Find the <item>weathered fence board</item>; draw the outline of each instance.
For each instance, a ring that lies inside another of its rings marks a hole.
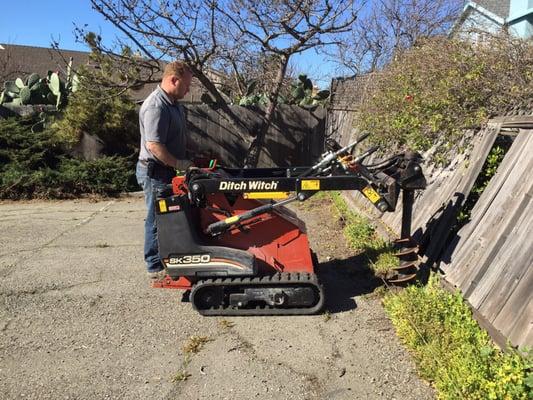
[[[458,231],[458,238],[446,251],[440,266],[445,273],[446,280],[460,289],[468,301],[488,322],[514,345],[521,346],[531,346],[533,342],[533,218],[532,208],[533,184],[533,130],[521,130],[506,156],[472,211],[470,223]]]
[[[240,122],[238,123],[230,119],[218,105],[186,105],[187,121],[192,145],[197,152],[216,157],[223,165],[233,167],[242,166],[252,141],[259,131],[264,120],[264,111],[258,108],[254,109],[236,106],[229,106]],[[279,105],[274,117],[273,122],[264,140],[264,145],[260,154],[259,167],[309,165],[315,161],[323,151],[324,142],[325,110],[321,107],[311,110],[304,109],[298,106]]]
[[[507,166],[514,165],[521,159],[523,151],[522,152],[525,137],[519,137],[515,140],[514,151],[508,153],[499,169],[497,174],[493,178],[483,194],[485,201],[482,203],[478,203],[471,213],[471,217],[472,221],[477,221],[477,224],[472,223],[467,225],[461,229],[461,235],[455,238],[455,244],[460,238],[463,242],[464,250],[460,255],[457,251],[454,255],[457,263],[463,263],[467,261],[461,257],[476,257],[472,253],[477,252],[481,237],[470,241],[470,237],[478,225],[483,223],[491,212],[497,212],[501,206],[505,198],[501,197],[495,202],[495,198],[501,190],[504,183],[509,180],[512,169]],[[470,277],[461,272],[463,280],[468,280]],[[450,246],[448,253],[452,252],[454,247]],[[461,280],[459,285],[463,288]],[[514,179],[518,178],[515,174]],[[460,279],[455,277],[452,279]],[[490,227],[490,224],[485,225]]]
[[[489,124],[487,128],[475,134],[471,141],[470,150],[457,155],[446,168],[436,168],[432,166],[423,166],[429,184],[426,190],[416,193],[413,211],[413,236],[425,243],[424,260],[427,264],[433,264],[441,254],[450,229],[454,223],[456,214],[466,199],[498,134],[500,124]],[[398,237],[401,227],[401,212],[402,202],[400,197],[396,212],[381,214],[374,210],[369,211],[375,217],[379,217],[381,222],[385,224],[388,231],[393,232],[392,236]],[[349,195],[358,207],[368,207],[368,200],[358,192],[350,192]],[[347,142],[353,138],[347,138]]]

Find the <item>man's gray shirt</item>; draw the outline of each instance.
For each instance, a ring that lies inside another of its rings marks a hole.
[[[141,140],[139,159],[142,160],[155,159],[153,155],[146,149],[146,141],[162,143],[174,157],[181,160],[186,158],[186,146],[187,142],[186,131],[186,122],[183,107],[178,103],[173,103],[167,94],[158,86],[146,99],[143,103],[140,109],[139,116]]]

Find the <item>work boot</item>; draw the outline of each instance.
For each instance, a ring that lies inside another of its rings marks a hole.
[[[162,280],[166,275],[166,273],[164,269],[156,272],[148,272],[148,276],[150,280]]]

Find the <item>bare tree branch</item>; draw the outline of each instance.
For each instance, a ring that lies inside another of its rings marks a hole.
[[[247,74],[253,67],[253,63],[269,60],[268,64],[272,70],[272,79],[267,86],[270,103],[266,111],[262,128],[255,138],[247,164],[256,166],[264,136],[270,125],[288,72],[291,56],[314,48],[318,51],[325,47],[338,45],[342,35],[350,31],[364,0],[141,0],[91,0],[92,7],[113,24],[124,35],[116,38],[119,48],[131,48],[134,54],[140,54],[159,68],[162,60],[179,58],[188,62],[195,77],[202,83],[225,112],[236,120],[222,94],[220,85],[215,85],[209,77],[209,70],[221,68],[230,71],[236,82],[236,90],[242,94],[246,87]],[[130,65],[128,60],[124,60],[123,51],[104,47],[101,41],[93,41],[93,49],[114,57],[118,61]]]
[[[355,73],[362,73],[375,71],[381,68],[386,64],[398,53],[412,46],[419,40],[427,37],[446,34],[460,14],[463,4],[463,0],[378,0],[368,3],[363,16],[356,22],[350,39],[339,46],[337,52],[331,53],[333,60],[338,62]]]

